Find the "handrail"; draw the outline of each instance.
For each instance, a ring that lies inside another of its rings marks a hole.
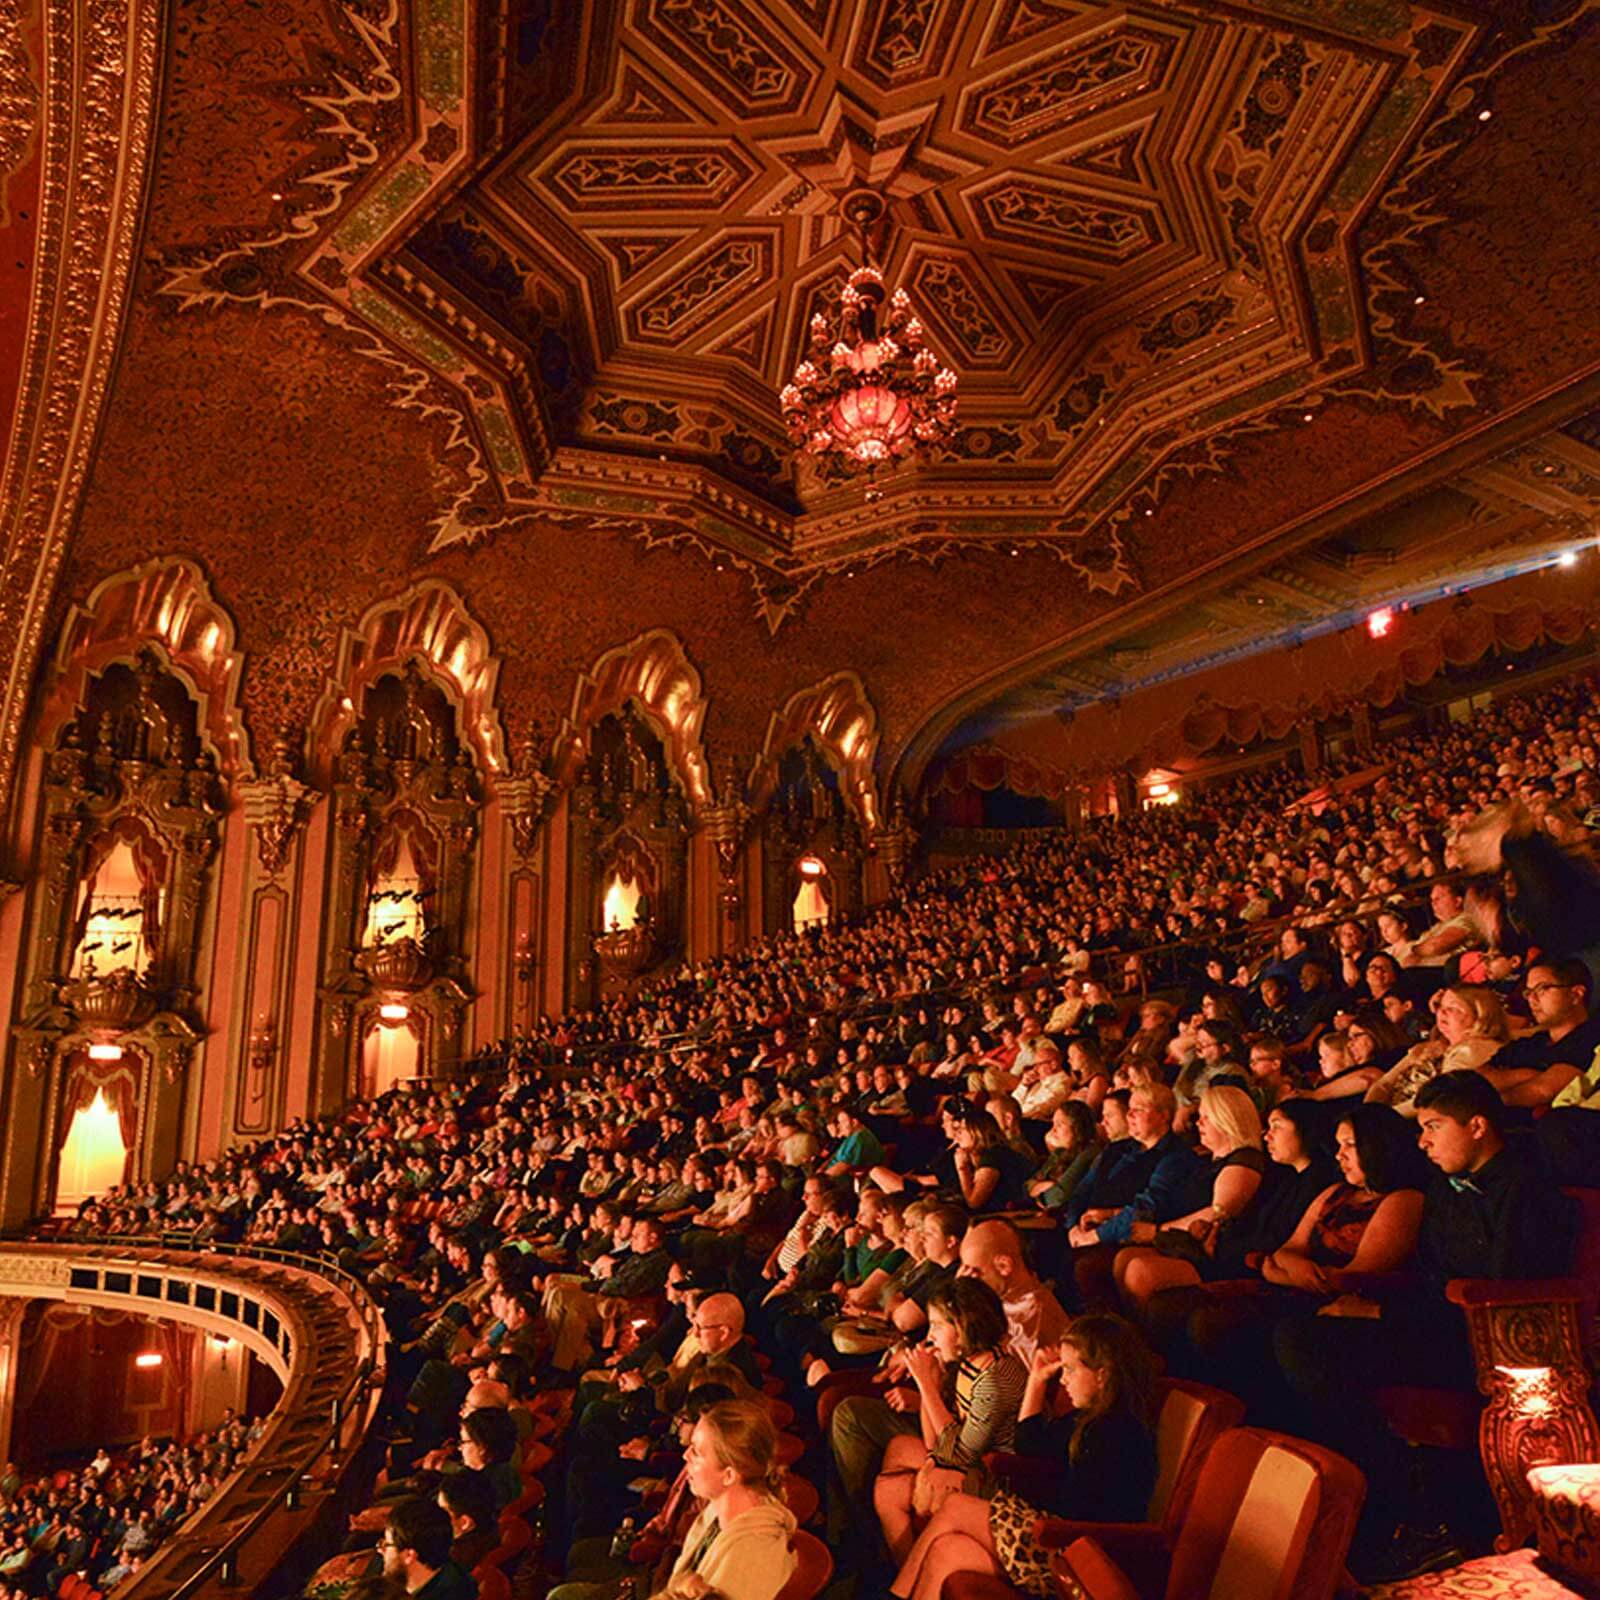
[[[258,1508],[174,1588],[163,1590],[165,1600],[189,1600],[214,1578],[225,1588],[238,1582],[238,1558],[244,1547],[280,1509],[294,1510],[306,1468],[329,1452],[336,1462],[344,1429],[362,1388],[371,1386],[373,1375],[382,1369],[370,1356],[356,1365],[332,1404],[327,1423],[315,1434],[313,1445],[296,1447],[296,1464]],[[300,1252],[261,1247],[248,1250],[228,1242],[196,1241],[175,1231],[156,1235],[78,1235],[50,1238],[4,1235],[6,1241],[66,1251],[76,1247],[114,1248],[121,1251],[154,1250],[190,1250],[200,1257],[213,1254],[251,1262],[289,1265],[345,1289],[374,1348],[381,1351],[388,1337],[382,1314],[360,1280],[336,1264]],[[257,1458],[254,1453],[244,1459],[193,1517],[204,1518]],[[192,1519],[187,1519],[165,1544],[169,1550]],[[130,1575],[135,1584],[145,1574]],[[152,1565],[145,1572],[160,1570]]]

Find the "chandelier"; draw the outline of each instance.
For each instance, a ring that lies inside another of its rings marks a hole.
[[[821,311],[810,322],[810,351],[779,395],[783,418],[794,442],[839,476],[865,472],[870,478],[882,466],[948,439],[955,423],[957,378],[923,343],[924,331],[903,288],[887,295],[881,270],[866,264],[853,272],[841,294],[837,334]]]

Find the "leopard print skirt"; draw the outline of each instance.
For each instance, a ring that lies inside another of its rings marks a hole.
[[[1034,1535],[1035,1526],[1044,1513],[1016,1494],[1001,1488],[990,1500],[989,1527],[995,1550],[1009,1582],[1017,1589],[1045,1600],[1052,1600],[1056,1592],[1050,1566],[1051,1553],[1041,1547]]]

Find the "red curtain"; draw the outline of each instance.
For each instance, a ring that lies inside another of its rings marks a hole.
[[[91,1107],[97,1092],[103,1092],[107,1103],[117,1114],[120,1134],[127,1151],[123,1176],[125,1183],[132,1166],[138,1135],[138,1096],[141,1068],[139,1056],[126,1051],[121,1060],[113,1062],[92,1061],[84,1050],[70,1056],[63,1088],[62,1107],[56,1131],[55,1156],[57,1162],[76,1114]]]
[[[73,933],[73,949],[83,940],[99,874],[109,856],[120,842],[129,846],[140,885],[143,937],[146,950],[153,957],[160,949],[160,894],[167,881],[168,857],[159,841],[144,822],[136,816],[124,815],[89,840],[83,879],[83,891]]]
[[[436,886],[438,867],[438,848],[432,831],[417,812],[402,807],[389,815],[371,858],[370,875],[373,885],[391,875],[399,859],[403,841],[409,841],[412,857],[417,869],[420,890],[425,893]]]

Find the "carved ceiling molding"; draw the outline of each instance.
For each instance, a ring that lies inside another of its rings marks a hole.
[[[864,829],[871,830],[879,826],[880,809],[875,768],[879,744],[878,716],[858,674],[844,670],[796,692],[769,719],[762,747],[753,765],[746,784],[752,811],[763,811],[776,788],[782,756],[810,736],[838,776],[845,802]]]
[[[58,731],[83,705],[89,677],[116,660],[133,665],[143,650],[154,647],[164,666],[182,681],[198,705],[198,725],[226,779],[249,779],[255,775],[250,736],[238,702],[246,655],[237,648],[237,629],[231,614],[215,600],[198,562],[182,557],[160,557],[101,581],[82,605],[72,606],[61,630],[40,714],[39,738],[46,747],[53,746]]]
[[[1465,135],[1487,74],[1556,38],[1597,1],[1496,45],[1496,59],[1460,78],[1484,30],[1448,11],[1376,0],[1329,8],[1275,0],[1228,13],[1178,0],[1092,30],[1075,8],[880,5],[847,40],[798,0],[753,10],[738,0],[647,0],[614,15],[585,8],[539,125],[497,147],[512,101],[486,0],[415,11],[393,0],[374,21],[350,0],[339,9],[362,71],[301,92],[309,121],[339,158],[305,171],[273,235],[169,262],[164,289],[181,306],[296,306],[348,331],[359,350],[393,369],[397,402],[437,421],[456,483],[432,531],[432,550],[513,532],[526,518],[699,548],[750,577],[758,612],[775,633],[817,578],[908,552],[932,561],[973,545],[1052,548],[1088,586],[1117,594],[1139,581],[1122,534],[1175,473],[1217,472],[1242,432],[1289,426],[1334,393],[1443,413],[1479,401],[1476,361],[1407,309],[1416,292],[1405,253],[1442,219],[1418,191]],[[771,395],[803,324],[854,261],[835,214],[840,193],[868,181],[891,199],[885,264],[914,290],[941,353],[965,371],[961,459],[891,475],[879,505],[790,469]],[[405,107],[405,138],[375,136],[375,110],[396,100]]]
[[[315,773],[330,773],[346,735],[356,722],[365,692],[382,676],[415,663],[455,706],[461,740],[476,752],[479,772],[493,781],[512,775],[497,697],[501,659],[493,653],[487,632],[451,585],[430,578],[368,608],[355,628],[342,631],[333,670],[311,715],[306,750]]]
[[[605,716],[619,712],[632,701],[661,742],[670,768],[692,810],[698,815],[714,800],[702,733],[707,703],[700,673],[690,660],[680,638],[668,629],[653,629],[603,654],[592,667],[579,675],[570,708],[553,740],[551,770],[557,784],[572,784],[589,754],[591,731]]]
[[[37,213],[20,365],[0,486],[0,636],[8,641],[7,675],[0,684],[0,805],[14,782],[22,731],[69,532],[76,519],[123,319],[136,242],[142,224],[155,122],[166,6],[162,0],[64,0],[41,6]],[[11,69],[4,88],[8,100],[22,92]],[[9,68],[17,66],[12,35],[6,57]]]

